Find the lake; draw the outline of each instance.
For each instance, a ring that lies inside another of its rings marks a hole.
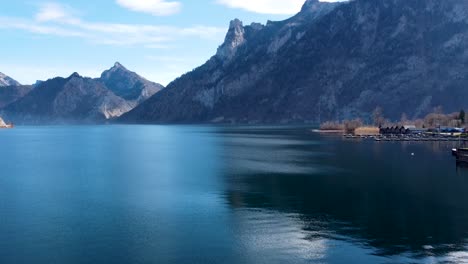
[[[445,263],[468,263],[468,170],[456,167],[450,152],[453,143],[431,143],[347,141],[337,137],[314,134],[306,127],[210,127],[188,126],[61,126],[55,127],[20,127],[0,132],[0,264],[33,263],[37,264],[94,263]]]

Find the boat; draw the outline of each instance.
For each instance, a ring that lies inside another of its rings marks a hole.
[[[456,158],[457,153],[457,149],[455,148],[453,148],[452,151],[452,156],[455,156]]]
[[[457,163],[461,163],[468,164],[468,148],[460,148],[456,150],[456,159]]]

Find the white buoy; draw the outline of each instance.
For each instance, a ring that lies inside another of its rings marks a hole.
[[[415,156],[415,153],[411,153],[411,156]]]

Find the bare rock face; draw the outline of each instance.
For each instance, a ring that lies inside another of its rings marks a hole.
[[[244,26],[236,20],[231,23],[225,42],[214,56],[205,64],[173,82],[165,89],[122,117],[123,122],[175,123],[214,122],[252,123],[299,123],[358,117],[366,118],[376,106],[383,107],[385,115],[396,120],[405,112],[413,118],[423,115],[439,104],[447,111],[457,111],[468,106],[468,76],[465,69],[468,64],[468,1],[452,0],[356,0],[340,3],[329,3],[307,0],[300,13],[289,19],[279,22],[268,22],[266,26]]]
[[[229,61],[234,57],[239,46],[241,46],[246,41],[245,36],[245,30],[241,21],[236,19],[232,21],[231,20],[228,32],[225,39],[225,42],[218,48],[217,55],[220,59]]]
[[[216,54],[205,64],[173,82],[166,88],[129,113],[124,115],[121,120],[125,122],[161,122],[165,123],[180,122],[208,122],[219,120],[226,122],[251,122],[246,116],[257,108],[273,102],[273,100],[264,100],[255,103],[255,109],[243,104],[252,100],[242,101],[251,94],[252,99],[256,98],[254,94],[257,89],[253,85],[268,75],[275,68],[279,54],[300,39],[305,33],[308,26],[327,13],[323,10],[332,11],[339,4],[331,3],[313,3],[323,7],[320,14],[309,8],[290,19],[279,22],[269,22],[265,25],[254,23],[246,26],[238,19],[231,21],[224,43],[220,46]],[[257,113],[261,115],[263,111]]]
[[[116,62],[114,66],[110,69],[102,73],[100,80],[112,91],[118,96],[132,103],[136,106],[164,88],[162,85],[155,83],[151,82],[140,76],[134,72],[127,70],[124,66],[117,62]]]
[[[0,72],[0,87],[11,86],[17,86],[21,85],[20,83],[8,76]]]

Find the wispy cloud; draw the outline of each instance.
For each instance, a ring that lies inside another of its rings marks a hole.
[[[225,29],[216,27],[197,25],[186,27],[180,27],[161,25],[133,24],[128,24],[110,23],[86,21],[76,16],[75,12],[72,8],[55,3],[44,3],[39,9],[34,19],[11,17],[0,17],[0,28],[9,29],[22,30],[37,34],[46,35],[51,35],[63,37],[76,37],[95,44],[122,46],[140,46],[148,48],[167,48],[171,42],[187,38],[194,38],[220,40],[225,33]]]
[[[306,0],[216,0],[218,4],[220,4],[232,8],[242,9],[251,12],[263,14],[286,15],[290,15],[298,13]],[[347,0],[324,0],[321,2],[336,2],[345,1]]]
[[[116,0],[117,4],[123,7],[133,11],[139,12],[146,13],[156,16],[166,16],[178,13],[181,9],[182,5],[180,2],[173,1],[157,0]]]
[[[74,30],[61,27],[60,26],[46,25],[36,23],[33,21],[25,19],[9,17],[0,17],[0,29],[7,29],[22,30],[37,34],[46,35],[53,35],[63,37],[85,37],[84,33],[79,31]]]
[[[41,5],[39,10],[35,17],[38,22],[59,21],[63,21],[73,23],[75,19],[73,15],[74,11],[70,7],[52,2],[48,2]]]

